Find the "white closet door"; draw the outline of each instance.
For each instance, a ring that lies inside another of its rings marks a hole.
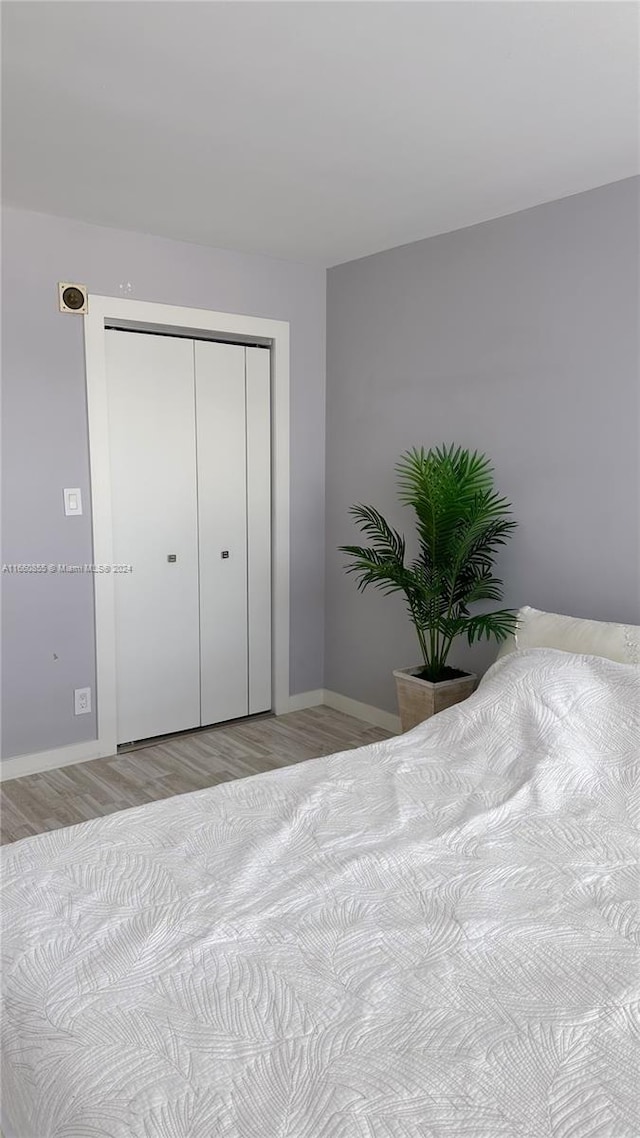
[[[115,574],[118,743],[191,728],[200,724],[198,566],[193,341],[110,330],[107,336],[107,371],[114,553],[115,562],[132,565],[132,572]]]
[[[248,682],[246,415],[245,392],[245,350],[243,346],[197,341],[195,347],[200,589],[200,658],[202,725],[248,715]]]
[[[272,703],[271,664],[271,476],[270,429],[270,352],[266,349],[251,347],[246,349],[247,478],[249,681],[249,714],[270,710]]]

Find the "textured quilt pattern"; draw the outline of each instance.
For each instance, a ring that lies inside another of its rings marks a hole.
[[[527,650],[498,662],[473,698],[398,739],[135,809],[17,843],[2,850],[4,1029],[3,1122],[8,1138],[545,1138],[637,1138],[638,942],[635,803],[640,749],[640,672],[632,666],[547,650]]]

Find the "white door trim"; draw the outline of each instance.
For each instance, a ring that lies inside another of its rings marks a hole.
[[[89,298],[89,312],[84,318],[86,375],[93,526],[93,564],[112,565],[113,557],[108,428],[105,323],[126,321],[136,326],[153,325],[184,333],[237,337],[246,340],[267,340],[271,342],[272,392],[272,511],[273,705],[276,715],[288,710],[289,700],[289,476],[290,454],[289,401],[289,322],[92,294]],[[97,746],[101,754],[115,754],[117,737],[114,584],[111,574],[96,572],[94,576],[98,739],[87,743],[88,759]]]

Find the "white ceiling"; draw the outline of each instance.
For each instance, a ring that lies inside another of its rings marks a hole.
[[[329,265],[505,214],[629,176],[638,171],[638,5],[626,2],[427,2],[284,3],[18,2],[3,3],[4,198],[22,207],[222,247]]]

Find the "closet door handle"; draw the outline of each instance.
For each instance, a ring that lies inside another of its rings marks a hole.
[[[173,553],[167,555],[167,561],[170,563],[175,563],[177,560],[177,555]]]
[[[228,550],[222,550],[221,553],[221,559],[229,559],[230,554]]]

